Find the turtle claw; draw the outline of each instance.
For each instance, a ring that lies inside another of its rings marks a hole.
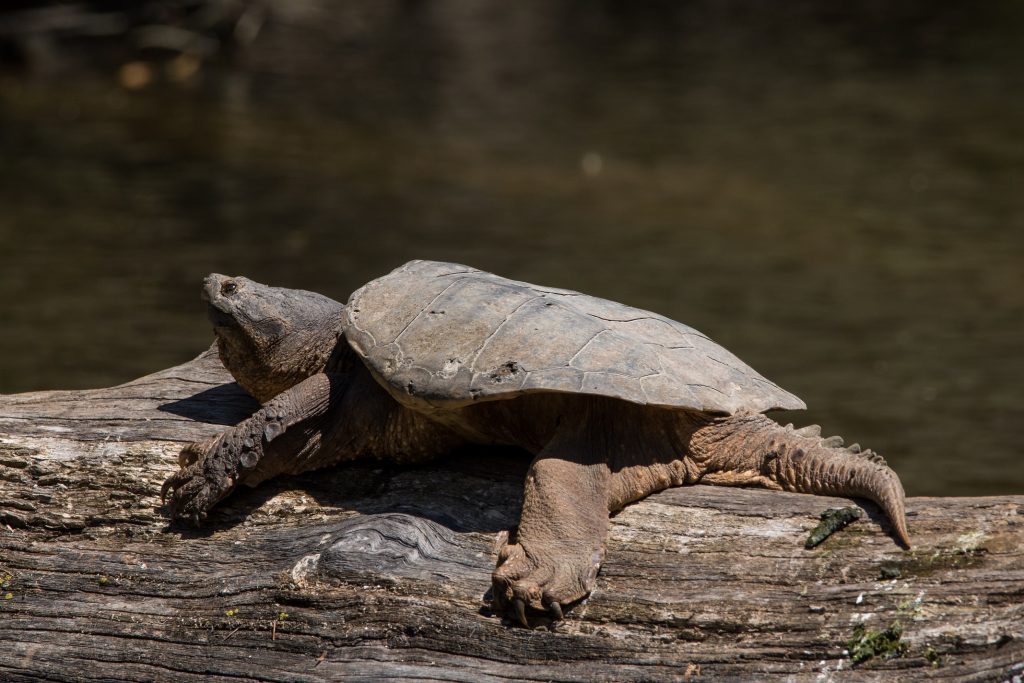
[[[577,553],[562,553],[559,557],[545,551],[545,547],[539,544],[540,553],[521,544],[505,544],[498,554],[498,564],[492,576],[493,604],[512,624],[530,628],[529,614],[543,623],[555,623],[564,619],[564,611],[587,596],[593,589],[603,549],[591,551],[588,547]],[[561,541],[556,541],[551,546],[560,549],[565,548]]]
[[[526,603],[520,598],[515,598],[513,602],[516,618],[520,625],[525,628],[529,628],[529,624],[526,615]]]
[[[185,482],[186,478],[183,474],[186,470],[182,469],[167,478],[161,487],[160,495],[162,504],[166,502],[168,492],[175,491]],[[172,507],[174,506],[172,501]]]
[[[183,450],[179,462],[184,463],[179,470],[165,480],[160,491],[162,503],[167,505],[170,518],[199,528],[206,519],[208,511],[235,487],[239,478],[239,471],[256,464],[258,460],[257,454],[251,451],[239,453],[239,447],[245,441],[230,430],[216,437],[187,445]]]
[[[165,504],[168,491],[171,489],[173,476],[164,481],[161,487],[160,494],[161,504]]]

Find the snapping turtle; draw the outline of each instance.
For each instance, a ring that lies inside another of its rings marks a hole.
[[[208,276],[203,288],[222,361],[241,386],[264,404],[253,416],[212,439],[185,447],[180,470],[163,484],[173,517],[198,522],[239,483],[253,485],[281,473],[296,473],[367,455],[408,463],[434,456],[465,443],[517,445],[536,455],[527,474],[520,525],[500,552],[492,579],[495,603],[527,624],[526,609],[547,611],[554,619],[592,590],[605,550],[610,514],[656,491],[683,484],[761,485],[772,489],[870,498],[886,511],[898,540],[909,547],[901,482],[879,456],[822,436],[817,428],[782,427],[761,413],[770,409],[804,409],[804,402],[766,379],[697,330],[656,314],[571,291],[529,285],[456,264],[413,261],[355,291],[346,306],[313,292],[268,287],[241,277]]]

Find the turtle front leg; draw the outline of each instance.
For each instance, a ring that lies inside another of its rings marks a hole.
[[[561,619],[564,607],[583,599],[593,590],[604,553],[609,524],[608,498],[610,473],[607,463],[569,442],[550,444],[536,457],[526,477],[523,507],[517,532],[501,550],[492,579],[495,607],[501,611],[512,609],[518,622],[528,628],[527,609],[545,611],[554,619]]]
[[[165,481],[160,492],[165,499],[170,492],[170,513],[172,518],[187,520],[198,526],[214,505],[224,498],[240,483],[253,486],[284,471],[293,470],[296,458],[320,445],[322,427],[334,401],[342,390],[340,379],[321,373],[310,377],[272,399],[248,419],[212,438],[187,445],[179,455],[180,470]]]

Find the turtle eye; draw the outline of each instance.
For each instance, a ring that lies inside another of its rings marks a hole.
[[[236,283],[230,280],[224,282],[221,287],[221,293],[224,295],[229,296],[237,291],[238,287]]]

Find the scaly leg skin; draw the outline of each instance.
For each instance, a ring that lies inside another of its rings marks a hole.
[[[492,579],[495,608],[500,613],[511,607],[519,624],[529,628],[526,609],[545,611],[555,620],[562,618],[563,607],[587,596],[593,588],[604,554],[609,524],[608,493],[610,474],[606,463],[597,461],[583,450],[563,441],[549,445],[534,460],[527,476],[520,524],[514,538],[501,549]]]
[[[208,440],[190,444],[183,449],[179,457],[181,469],[164,482],[161,492],[162,499],[170,492],[170,511],[172,519],[185,519],[197,526],[203,521],[211,508],[230,493],[239,482],[253,485],[289,469],[290,461],[303,451],[318,446],[320,439],[319,427],[328,412],[334,398],[341,390],[338,378],[322,373],[313,376],[273,398],[253,415],[236,426]]]

